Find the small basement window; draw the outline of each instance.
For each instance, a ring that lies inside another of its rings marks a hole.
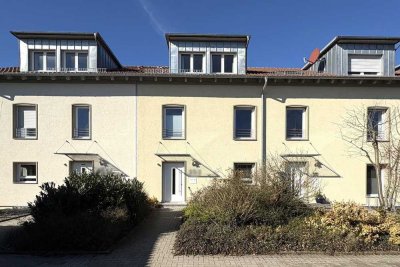
[[[382,75],[382,55],[349,55],[348,62],[348,74],[351,75]]]
[[[252,183],[253,182],[252,180],[253,174],[255,170],[255,163],[234,163],[234,171],[239,175],[240,175],[242,180],[248,183]]]
[[[16,183],[37,183],[37,163],[33,162],[27,162],[25,163],[14,163],[14,178]]]

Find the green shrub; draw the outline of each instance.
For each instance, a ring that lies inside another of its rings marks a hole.
[[[287,184],[283,184],[273,183],[257,185],[248,185],[241,180],[239,175],[233,174],[229,179],[223,180],[216,180],[209,186],[195,193],[184,212],[185,219],[206,222],[210,222],[219,223],[233,226],[254,225],[269,225],[274,226],[287,223],[292,218],[309,214],[311,210],[301,200],[298,196],[291,191],[287,189]]]
[[[107,248],[118,238],[134,224],[143,218],[149,210],[149,204],[147,195],[143,189],[143,184],[134,179],[128,179],[115,175],[84,174],[80,175],[74,174],[65,179],[65,184],[56,187],[54,183],[46,183],[41,186],[41,191],[33,203],[29,203],[32,220],[24,224],[23,230],[16,239],[15,248],[23,250],[94,250]]]

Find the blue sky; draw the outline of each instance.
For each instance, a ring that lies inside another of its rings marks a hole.
[[[335,35],[365,35],[400,36],[400,26],[399,21],[400,7],[399,0],[336,0],[332,1],[316,0],[112,0],[20,0],[8,1],[2,0],[0,12],[0,66],[18,66],[18,49],[16,39],[9,34],[9,30],[44,31],[69,31],[100,32],[122,63],[126,65],[168,65],[168,54],[164,36],[164,32],[207,33],[224,33],[249,34],[253,37],[250,42],[248,61],[248,66],[299,67],[303,65],[302,57],[307,57],[315,47],[323,48]],[[396,64],[400,64],[400,58],[398,54]]]

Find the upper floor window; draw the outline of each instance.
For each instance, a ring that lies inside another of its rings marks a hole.
[[[14,163],[14,181],[17,183],[37,183],[37,163],[33,162],[25,162],[23,163]]]
[[[37,139],[37,106],[30,104],[19,104],[14,106],[14,138],[29,139]]]
[[[88,67],[88,54],[89,53],[85,52],[66,51],[64,53],[63,68],[67,71],[87,71]]]
[[[386,118],[387,108],[373,107],[375,108],[368,108],[367,123],[367,140],[370,141],[378,140],[379,141],[383,141],[387,139],[386,122]]]
[[[286,110],[286,139],[293,140],[298,140],[307,139],[307,108],[305,107],[287,107]]]
[[[89,105],[73,105],[73,138],[76,139],[90,139],[91,137],[91,109]]]
[[[256,138],[255,123],[255,107],[238,106],[234,108],[234,138],[237,139],[254,139]]]
[[[182,106],[164,106],[163,109],[163,128],[162,135],[164,139],[183,139],[185,138],[184,133],[185,129],[184,120],[184,107]]]
[[[380,55],[349,55],[348,62],[348,74],[351,75],[381,75],[382,73],[382,56]]]
[[[199,72],[203,72],[203,58],[204,58],[203,54],[191,54],[185,53],[180,55],[180,72],[193,72],[197,73]]]
[[[235,56],[231,54],[212,54],[211,57],[211,72],[214,73],[234,73],[235,71],[235,66],[234,62],[235,60]]]
[[[30,69],[34,71],[55,71],[56,69],[56,55],[54,51],[31,51]]]

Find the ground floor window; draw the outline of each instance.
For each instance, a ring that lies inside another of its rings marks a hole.
[[[367,165],[367,182],[366,180],[367,186],[367,196],[370,197],[378,197],[378,181],[375,168],[373,165]],[[384,183],[385,178],[384,175],[384,167],[382,167],[381,170],[381,178],[383,185]]]
[[[37,183],[37,177],[38,179],[37,172],[37,163],[35,162],[17,162],[19,163],[14,163],[14,181],[17,183]]]
[[[252,183],[253,181],[253,174],[255,170],[255,163],[234,163],[234,169],[235,173],[239,174],[243,180],[244,181],[248,183]]]

